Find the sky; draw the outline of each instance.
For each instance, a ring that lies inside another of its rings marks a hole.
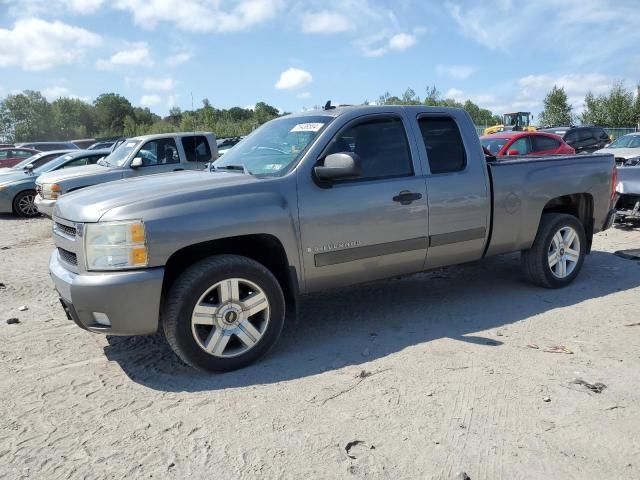
[[[206,98],[217,108],[248,107],[262,100],[284,111],[300,111],[332,100],[334,104],[372,102],[386,91],[399,96],[410,86],[422,98],[427,87],[435,84],[445,97],[472,101],[499,114],[516,110],[540,112],[544,96],[555,84],[565,88],[576,113],[580,113],[585,92],[606,93],[616,80],[633,89],[640,80],[640,0],[538,0],[527,2],[519,0],[155,0],[0,0],[0,97],[26,89],[40,90],[50,101],[62,96],[92,100],[102,92],[115,92],[128,97],[134,105],[147,107],[164,116],[173,105],[188,110]]]

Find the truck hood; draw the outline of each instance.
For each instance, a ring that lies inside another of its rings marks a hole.
[[[68,168],[42,174],[38,180],[38,184],[47,183],[60,183],[64,181],[81,177],[88,177],[103,174],[111,171],[116,172],[120,170],[118,169],[96,165],[89,165],[87,166]]]
[[[617,158],[622,158],[627,159],[640,156],[640,148],[604,148],[594,152],[600,154],[613,154]]]
[[[137,211],[193,201],[198,197],[212,197],[223,188],[262,181],[248,174],[229,172],[187,171],[172,172],[128,179],[111,182],[76,191],[62,196],[56,203],[54,215],[76,222],[97,222],[108,211],[117,208],[134,206]]]
[[[617,193],[623,194],[640,195],[640,166],[638,167],[619,167],[617,170],[618,174]]]

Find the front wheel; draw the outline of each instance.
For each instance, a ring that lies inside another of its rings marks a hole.
[[[552,213],[543,215],[540,224],[534,243],[530,249],[522,251],[522,267],[525,278],[531,282],[547,288],[561,288],[572,282],[578,274],[582,266],[586,252],[586,237],[582,223],[573,215]]]
[[[278,282],[271,272],[259,263],[248,258],[234,255],[218,255],[201,261],[188,268],[174,283],[167,296],[163,313],[163,329],[168,342],[176,354],[189,365],[207,371],[231,371],[246,366],[265,354],[276,342],[284,326],[285,304],[283,293]]]
[[[36,192],[31,190],[21,192],[14,198],[13,205],[14,212],[19,216],[28,218],[35,217],[39,215],[39,213],[35,204],[35,200]]]

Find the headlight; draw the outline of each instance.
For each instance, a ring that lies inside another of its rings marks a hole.
[[[628,159],[624,162],[624,166],[636,166],[640,165],[640,156],[636,156]]]
[[[146,244],[146,236],[143,221],[121,221],[119,222],[110,222],[85,224],[84,243],[87,270],[115,270],[145,267],[148,265],[148,250]]]
[[[51,184],[44,183],[42,186],[42,197],[45,199],[57,199],[60,195],[61,189],[60,185],[55,183]]]

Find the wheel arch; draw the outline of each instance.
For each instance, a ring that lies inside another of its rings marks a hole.
[[[195,262],[214,255],[229,254],[239,255],[252,259],[265,266],[276,278],[280,284],[284,294],[288,312],[296,312],[298,303],[299,289],[297,273],[295,267],[290,264],[282,242],[272,234],[249,234],[206,241],[184,247],[172,254],[166,262],[162,291],[163,297],[183,271]]]
[[[539,220],[538,229],[543,215],[549,213],[563,213],[571,215],[577,218],[582,224],[584,228],[587,244],[587,253],[590,253],[592,244],[594,225],[593,211],[594,205],[593,196],[589,193],[577,193],[556,197],[548,201],[541,212],[541,216]]]

